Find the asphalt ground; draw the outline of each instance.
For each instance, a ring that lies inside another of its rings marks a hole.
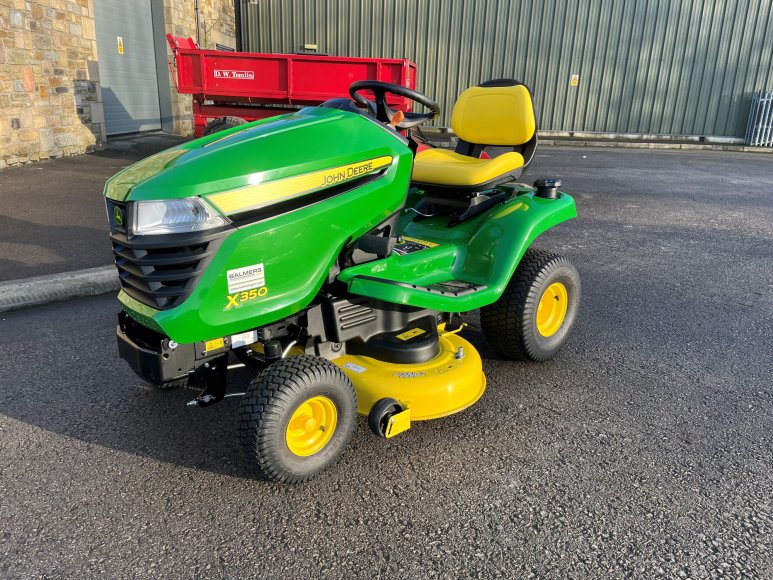
[[[118,358],[113,338],[117,301],[107,296],[2,315],[0,329],[0,577],[225,577],[430,578],[434,577],[647,578],[773,577],[773,544],[773,164],[766,155],[543,148],[531,175],[557,175],[576,198],[581,217],[544,235],[538,245],[562,252],[576,263],[583,280],[582,306],[572,339],[554,360],[539,365],[502,361],[480,335],[475,315],[466,334],[482,353],[489,387],[477,405],[455,416],[421,424],[387,443],[368,434],[364,420],[340,462],[315,480],[296,487],[255,481],[245,472],[236,443],[235,399],[207,409],[186,408],[192,391],[161,392],[145,387]],[[233,389],[249,377],[234,373]]]
[[[102,194],[106,180],[123,168],[154,153],[176,145],[185,139],[161,133],[111,140],[105,150],[90,154],[63,158],[0,170],[0,282],[82,269],[112,264],[111,246],[107,237],[109,233]]]

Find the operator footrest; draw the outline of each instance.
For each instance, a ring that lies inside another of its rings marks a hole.
[[[417,285],[380,278],[372,276],[362,276],[355,276],[359,279],[386,284],[423,291],[435,294],[454,296],[462,296],[474,293],[486,288],[486,286],[460,280],[452,280],[436,283],[426,286]]]

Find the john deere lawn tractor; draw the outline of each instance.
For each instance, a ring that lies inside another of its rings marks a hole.
[[[479,309],[483,335],[501,354],[512,359],[543,361],[553,356],[564,343],[575,319],[581,291],[577,271],[565,258],[530,247],[542,232],[577,215],[573,198],[557,190],[561,183],[543,178],[530,187],[516,181],[537,148],[535,116],[529,89],[515,80],[493,80],[465,90],[453,108],[452,127],[459,139],[456,149],[421,149],[403,134],[440,113],[435,100],[402,86],[370,80],[353,83],[350,97],[239,126],[167,150],[131,166],[107,181],[105,193],[113,247],[122,287],[117,335],[120,354],[143,380],[159,386],[195,386],[202,390],[190,404],[203,407],[224,400],[229,369],[246,364],[253,376],[239,402],[239,440],[258,476],[288,482],[304,481],[332,464],[350,439],[360,413],[376,435],[390,438],[409,429],[413,422],[449,416],[477,402],[487,385],[478,351],[463,337],[463,314]],[[427,113],[394,111],[387,105],[387,93],[404,96],[429,109]],[[491,146],[508,151],[491,157],[482,153]]]

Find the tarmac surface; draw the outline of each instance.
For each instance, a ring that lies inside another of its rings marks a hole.
[[[113,264],[102,192],[107,179],[125,167],[156,152],[166,149],[184,141],[181,137],[160,133],[112,140],[103,151],[9,168],[0,171],[0,282],[5,281]]]
[[[559,251],[575,262],[583,280],[583,302],[572,340],[554,360],[539,365],[502,361],[480,336],[475,315],[466,336],[481,350],[489,387],[477,405],[455,416],[421,424],[387,443],[370,435],[363,420],[341,462],[315,480],[296,487],[251,480],[236,448],[235,398],[206,410],[185,407],[194,391],[156,391],[144,386],[118,358],[113,334],[118,302],[107,296],[0,315],[0,577],[159,577],[620,578],[773,577],[773,164],[767,155],[546,147],[541,150],[529,179],[545,174],[560,177],[577,202],[581,217],[546,234],[537,245]],[[234,390],[247,378],[244,372],[233,376]]]

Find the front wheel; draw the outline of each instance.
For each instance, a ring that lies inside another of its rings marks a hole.
[[[290,483],[297,483],[309,479],[334,463],[342,452],[352,435],[356,424],[357,405],[355,391],[349,379],[337,366],[322,358],[304,355],[299,355],[275,362],[253,380],[242,399],[239,412],[239,438],[248,460],[260,477]]]
[[[487,341],[506,357],[516,360],[544,361],[554,356],[566,341],[574,322],[580,302],[580,277],[574,265],[562,256],[539,250],[529,249],[524,255],[506,289],[497,302],[481,309],[482,331]]]

